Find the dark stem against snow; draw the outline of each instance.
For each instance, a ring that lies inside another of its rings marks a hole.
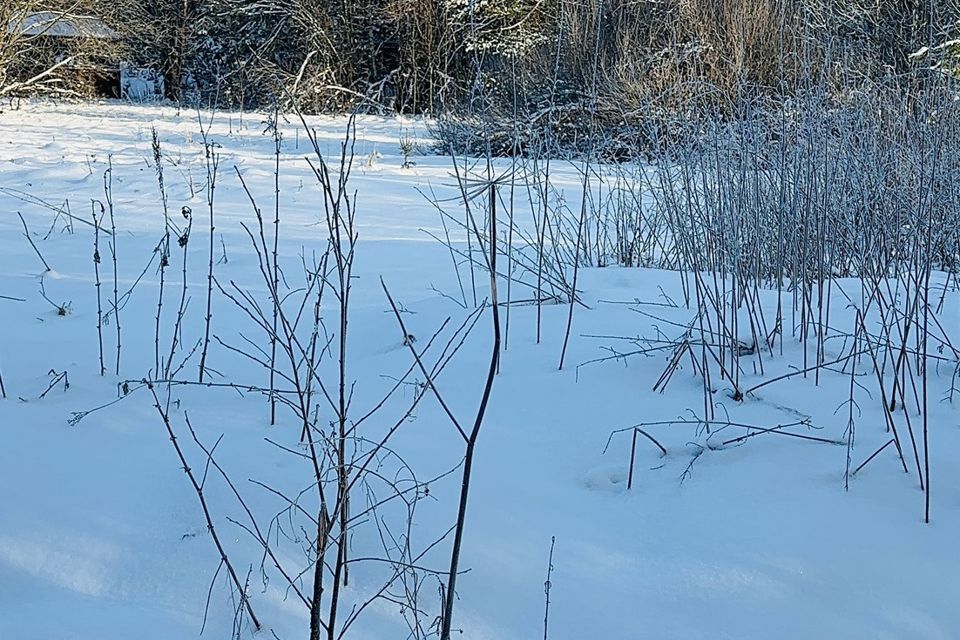
[[[548,560],[548,566],[546,579],[544,584],[545,596],[545,606],[543,626],[544,631],[543,636],[544,640],[548,640],[548,625],[551,600],[552,580],[552,575],[554,567],[553,560],[555,541],[555,536],[551,536],[551,542]]]
[[[219,154],[215,149],[215,144],[208,140],[207,130],[203,128],[201,120],[201,129],[205,154],[206,170],[206,190],[209,225],[208,268],[207,279],[206,312],[204,318],[204,332],[199,369],[199,381],[203,383],[207,369],[206,364],[210,339],[210,330],[212,315],[212,298],[214,274],[215,236],[214,209],[214,201],[219,161]]]
[[[497,292],[496,262],[497,246],[495,205],[496,199],[496,184],[490,184],[491,200],[489,254],[488,256],[491,292],[491,307],[493,326],[493,340],[492,353],[486,381],[481,400],[472,429],[467,437],[459,505],[445,596],[444,611],[442,619],[441,640],[450,640],[454,607],[456,596],[456,582],[466,521],[467,506],[475,449],[491,393],[500,357],[501,333]]]
[[[112,156],[108,156],[108,167],[104,176],[104,190],[107,212],[110,223],[110,236],[109,243],[113,273],[113,319],[116,330],[116,350],[115,375],[119,375],[121,355],[121,333],[120,310],[118,287],[118,267],[117,263],[118,239],[116,231],[112,186],[113,176]]]
[[[255,629],[260,630],[261,624],[255,614],[247,593],[247,585],[240,580],[227,554],[214,525],[211,513],[202,487],[189,465],[175,434],[171,420],[170,411],[171,397],[170,386],[166,386],[166,397],[162,403],[154,385],[147,385],[154,400],[154,406],[160,416],[181,465],[182,470],[186,473],[202,509],[208,532],[217,549],[221,560],[226,568]]]

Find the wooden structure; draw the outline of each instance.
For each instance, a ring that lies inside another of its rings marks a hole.
[[[24,12],[12,18],[7,26],[7,37],[14,40],[17,48],[26,53],[17,57],[8,73],[14,77],[13,88],[19,86],[23,92],[48,93],[121,98],[121,66],[119,56],[120,35],[96,17],[75,15],[54,11]]]

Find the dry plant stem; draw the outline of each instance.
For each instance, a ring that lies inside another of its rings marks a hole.
[[[306,606],[310,607],[310,602],[303,594],[294,578],[286,571],[274,552],[267,538],[261,530],[254,515],[231,479],[215,458],[212,450],[204,445],[197,435],[188,416],[184,417],[194,443],[205,453],[208,462],[223,478],[247,515],[255,537],[271,560],[274,566],[286,581],[288,586]]]
[[[48,373],[54,377],[49,384],[46,390],[38,396],[38,399],[43,399],[61,380],[64,384],[64,392],[68,390],[70,385],[68,377],[68,372],[65,370],[59,373],[54,370],[52,370]]]
[[[339,176],[336,183],[331,179],[328,168],[315,137],[311,136],[314,151],[318,162],[318,166],[311,165],[324,193],[324,209],[337,279],[335,284],[337,293],[339,324],[338,339],[338,389],[336,409],[339,442],[337,447],[338,485],[338,501],[340,521],[340,537],[337,562],[331,600],[330,633],[335,619],[341,579],[345,587],[348,583],[347,549],[349,510],[348,474],[346,457],[348,412],[347,341],[352,272],[357,236],[355,229],[353,203],[346,189],[354,155],[355,121],[352,116],[348,123],[346,136],[341,146]]]
[[[436,386],[434,382],[433,377],[427,369],[415,347],[413,342],[406,338],[410,335],[408,332],[399,311],[382,277],[380,277],[381,285],[390,304],[404,337],[404,343],[413,356],[418,368],[425,378],[425,383],[434,394],[445,413],[465,441],[469,440],[466,432],[460,424],[455,415],[446,403]]]
[[[471,268],[471,285],[474,307],[477,303],[475,270],[476,264],[476,259],[473,248],[473,241],[476,241],[477,249],[484,257],[485,266],[489,269],[489,263],[484,252],[484,236],[478,227],[473,211],[472,203],[474,196],[482,195],[482,188],[475,193],[471,192],[469,187],[470,171],[468,164],[468,157],[464,154],[464,164],[462,169],[457,163],[455,152],[451,146],[450,151],[454,172],[464,209],[464,221],[454,220],[466,231],[467,245],[465,253],[460,253],[465,257]],[[490,180],[490,153],[485,156],[487,163],[487,179]]]
[[[928,346],[930,307],[930,286],[931,268],[928,262],[923,276],[923,296],[922,343],[920,351],[921,362],[922,384],[923,441],[924,451],[924,475],[926,480],[924,510],[924,522],[930,524],[931,492],[931,485],[929,447],[929,418],[928,395],[928,368],[929,360],[927,356]],[[931,247],[932,223],[928,218],[926,225],[926,239],[925,256],[928,261]]]
[[[206,371],[206,362],[210,338],[210,329],[212,314],[212,297],[214,274],[215,237],[214,212],[214,200],[219,160],[219,154],[215,152],[213,144],[207,141],[205,131],[203,132],[207,175],[207,186],[206,190],[209,220],[209,243],[206,308],[204,336],[199,367],[199,381],[203,383]]]
[[[21,213],[18,210],[17,214],[20,220],[24,230],[24,236],[28,241],[31,246],[45,268],[45,272],[53,271],[50,267],[34,242],[30,234],[26,223]]]
[[[53,204],[29,193],[16,189],[8,187],[0,187],[0,192],[10,196],[21,201],[40,206],[54,213],[54,225],[59,217],[66,217],[70,225],[68,228],[72,234],[73,222],[78,221],[88,225],[91,223],[84,218],[73,215],[69,208],[69,200],[65,200],[63,204]]]
[[[561,0],[559,8],[558,27],[552,77],[551,81],[548,110],[545,127],[545,169],[543,179],[541,218],[538,225],[534,211],[534,221],[538,235],[537,242],[537,273],[536,296],[536,343],[539,344],[541,340],[542,304],[542,282],[545,254],[546,231],[549,221],[550,164],[553,153],[553,132],[556,97],[559,80],[562,47],[564,40],[564,4]]]
[[[771,428],[763,428],[751,425],[747,425],[730,423],[734,426],[740,426],[751,430],[751,432],[743,436],[727,440],[722,442],[720,446],[725,446],[741,442],[761,434],[776,434],[816,442],[835,445],[846,445],[845,441],[834,440],[790,432],[780,430],[788,426],[796,426],[803,423],[798,423],[791,425],[781,425]]]
[[[177,314],[172,332],[170,349],[164,371],[164,377],[170,379],[171,371],[175,354],[182,341],[182,326],[188,303],[188,248],[192,230],[193,218],[192,212],[184,206],[181,215],[186,218],[186,226],[177,241],[182,250],[181,283],[180,297],[178,305]]]
[[[425,385],[431,390],[453,425],[464,440],[467,446],[468,458],[472,461],[473,450],[472,441],[475,445],[486,404],[499,358],[499,326],[497,305],[493,304],[495,335],[494,354],[488,379],[480,409],[478,413],[478,419],[474,426],[474,430],[468,435],[442,397],[434,382],[435,375],[439,372],[440,363],[432,372],[427,369],[412,342],[404,341],[413,356],[416,364],[425,378]],[[455,527],[461,534],[456,540],[462,541],[462,532],[465,514],[467,492],[469,485],[469,474],[465,457],[460,506],[458,512],[459,516]],[[403,335],[407,337],[408,333],[399,310],[382,278],[381,284],[396,319]],[[451,563],[453,575],[457,575],[455,566],[459,560],[459,551],[461,542],[455,541]],[[444,611],[452,611],[453,604],[447,594],[451,593],[449,585],[444,592],[442,598],[444,602]],[[446,620],[450,617],[445,613],[441,620]],[[424,396],[422,394],[417,397],[417,403]],[[441,625],[450,632],[444,621]],[[478,312],[474,312],[471,316],[479,317]],[[495,298],[495,281],[492,281],[494,285],[493,293]],[[495,224],[492,230],[495,234]],[[495,250],[495,243],[491,246]],[[468,325],[472,328],[473,324]]]
[[[93,260],[95,276],[95,284],[97,303],[97,322],[98,350],[100,375],[104,376],[106,372],[104,357],[103,322],[100,269],[101,257],[99,246],[100,224],[104,214],[103,205],[100,204],[100,214],[99,219],[96,213],[96,202],[91,201],[91,209],[94,231],[94,243]]]
[[[314,569],[314,588],[321,591],[325,563],[322,559],[332,535],[332,523],[339,521],[336,557],[333,567],[328,610],[324,621],[319,597],[314,598],[312,607],[310,637],[317,639],[324,630],[329,640],[337,638],[336,628],[342,588],[347,586],[349,573],[347,552],[350,520],[349,516],[351,461],[347,459],[348,429],[348,413],[351,393],[347,375],[347,339],[352,270],[357,238],[354,221],[353,196],[346,190],[355,150],[355,118],[350,117],[342,144],[337,179],[332,178],[315,134],[307,125],[302,113],[297,113],[308,132],[316,162],[308,160],[322,190],[324,214],[328,232],[328,253],[324,256],[332,256],[335,278],[322,274],[324,286],[329,286],[336,298],[339,321],[337,363],[337,398],[331,397],[312,365],[307,377],[307,393],[309,397],[314,379],[336,416],[336,431],[334,451],[326,453],[333,463],[337,486],[337,497],[332,512],[327,511],[325,500],[321,494],[321,514],[318,520],[316,565]],[[314,428],[310,421],[310,402],[308,397],[302,409],[303,425],[314,463],[318,486],[322,486],[322,478],[313,441]],[[311,340],[309,363],[315,362],[316,338]],[[315,326],[320,326],[319,299],[315,309]],[[352,619],[348,614],[344,624],[344,631]],[[268,269],[263,273],[269,284],[270,276]],[[297,366],[294,362],[293,374],[297,375]],[[281,312],[280,322],[287,324]],[[332,281],[327,285],[328,276]]]
[[[597,91],[597,77],[599,66],[602,20],[604,9],[604,1],[600,0],[597,10],[597,22],[595,40],[595,47],[592,74],[589,135],[588,151],[584,163],[584,173],[582,185],[582,194],[580,215],[578,220],[574,253],[573,272],[566,325],[558,369],[563,370],[573,318],[573,313],[577,297],[576,287],[578,279],[583,236],[585,231],[587,208],[590,197],[590,178],[591,164],[595,134]]]
[[[282,136],[279,130],[279,110],[275,104],[273,132],[274,134],[275,154],[274,179],[274,228],[272,268],[273,272],[273,291],[279,291],[279,275],[278,250],[280,223],[280,198],[279,171]],[[273,313],[270,360],[270,389],[274,388],[277,343],[276,339],[278,310],[279,302],[275,296],[273,302]],[[276,421],[276,400],[271,395],[271,413],[270,424],[274,425]]]
[[[518,127],[519,119],[517,105],[516,55],[511,55],[511,66],[512,70],[511,79],[513,115],[513,143],[511,159],[509,209],[507,240],[507,257],[506,308],[504,332],[504,352],[508,349],[514,263],[514,255],[513,248],[515,223],[514,218],[516,175],[518,167],[517,158],[519,151],[519,134]]]
[[[845,355],[836,359],[818,365],[814,365],[769,379],[750,388],[742,391],[742,396],[745,397],[764,387],[774,383],[800,375],[804,375],[819,368],[826,368],[866,354],[867,350],[860,350]]]
[[[113,272],[113,305],[114,321],[116,329],[116,352],[115,375],[119,375],[121,356],[121,329],[118,287],[117,244],[118,238],[116,232],[112,188],[112,156],[108,156],[108,168],[104,176],[104,190],[111,230],[109,242]]]
[[[476,279],[473,256],[472,237],[468,230],[467,237],[467,254],[469,257],[470,275],[473,305],[477,307],[477,300]],[[458,182],[463,193],[464,199],[465,218],[464,227],[469,230],[472,222],[472,215],[470,205],[470,201],[465,192],[465,185],[463,180],[459,179],[459,171],[456,162],[456,158],[454,155],[454,168],[458,175]],[[466,176],[468,171],[467,165],[468,159],[465,152],[463,160],[464,164],[463,176]],[[482,252],[482,244],[479,248]]]
[[[879,389],[881,396],[881,402],[888,428],[893,433],[893,438],[904,473],[909,473],[908,467],[904,457],[903,450],[897,430],[896,423],[891,413],[887,400],[883,377],[883,373],[870,340],[869,337],[864,341],[867,347],[877,379]],[[860,330],[864,336],[867,334],[866,328],[863,323],[863,317],[861,313],[860,318]],[[922,475],[919,470],[918,464],[918,475],[922,485]]]
[[[555,536],[552,536],[550,550],[548,560],[548,568],[546,580],[544,584],[545,592],[545,608],[543,628],[544,626],[544,632],[543,636],[544,640],[548,640],[548,631],[549,613],[551,601],[550,599],[552,586],[553,558],[555,542]]]
[[[855,401],[856,367],[857,361],[855,357],[851,362],[849,378],[848,417],[846,432],[846,463],[844,477],[844,489],[849,492],[849,483],[851,475],[851,471],[853,448],[855,440],[855,424],[854,411],[858,408]],[[862,318],[860,310],[857,309],[856,326],[853,338],[853,345],[851,351],[855,352],[859,352],[860,332],[859,328],[862,324]],[[821,354],[817,354],[819,360]]]
[[[432,199],[439,211],[440,218],[444,231],[444,240],[443,244],[447,247],[455,274],[457,278],[461,302],[457,301],[465,310],[468,305],[459,264],[450,238],[450,234],[445,212],[436,203],[437,199],[431,188]]]
[[[255,614],[246,592],[246,584],[241,582],[228,557],[215,528],[202,486],[197,480],[184,455],[173,429],[169,412],[171,393],[168,385],[166,395],[166,401],[162,403],[153,384],[148,385],[154,400],[154,405],[162,420],[184,471],[188,477],[203,511],[208,531],[220,555],[221,560],[226,567],[233,583],[256,630],[261,630],[261,625]]]
[[[638,427],[634,427],[632,435],[631,449],[628,473],[628,479],[627,490],[633,489],[632,488],[635,464],[635,459],[637,435],[641,434],[654,444],[661,452],[661,456],[667,456],[667,450],[654,438],[644,430]]]
[[[891,438],[890,440],[889,440],[879,448],[854,470],[850,475],[852,477],[856,476],[865,466],[875,458],[884,450],[890,445],[895,443],[895,440]]]
[[[490,247],[488,259],[490,267],[491,291],[491,305],[494,335],[492,353],[485,386],[473,427],[466,440],[466,450],[464,460],[460,500],[445,596],[444,611],[442,619],[441,640],[450,640],[454,605],[456,598],[456,584],[464,530],[466,521],[466,513],[475,447],[482,425],[499,362],[501,334],[497,293],[496,269],[497,244],[495,215],[490,215]],[[495,200],[496,195],[495,185],[491,185],[491,199]]]
[[[155,336],[154,345],[155,357],[154,374],[159,376],[163,372],[160,354],[160,333],[165,284],[165,272],[169,265],[170,251],[170,232],[171,226],[168,205],[168,200],[165,187],[162,163],[162,152],[159,138],[156,128],[152,128],[152,144],[154,167],[161,197],[164,219],[164,236],[161,248],[157,310],[155,321]]]

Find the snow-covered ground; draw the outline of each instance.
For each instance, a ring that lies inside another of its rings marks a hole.
[[[609,434],[638,423],[687,420],[703,413],[702,382],[684,367],[663,393],[651,391],[670,359],[667,352],[577,366],[608,355],[618,336],[676,337],[692,312],[667,300],[683,301],[677,273],[609,267],[579,274],[585,307],[576,308],[566,368],[557,370],[568,307],[544,306],[542,340],[536,344],[536,308],[522,305],[511,309],[509,338],[477,448],[454,623],[468,640],[542,638],[548,552],[555,536],[549,628],[551,640],[666,638],[960,638],[960,466],[960,411],[946,398],[953,367],[931,380],[930,447],[932,523],[923,524],[923,493],[889,446],[844,488],[847,447],[767,434],[728,447],[702,448],[746,433],[735,426],[707,436],[697,425],[680,423],[648,427],[669,454],[640,437],[633,488],[626,490],[630,433]],[[187,349],[202,336],[208,255],[203,145],[196,113],[114,104],[25,106],[0,113],[0,369],[7,396],[0,409],[0,640],[187,638],[199,635],[219,555],[208,537],[202,512],[146,389],[69,424],[73,415],[117,400],[121,381],[142,379],[153,366],[158,273],[149,267],[119,314],[122,328],[120,374],[115,376],[115,325],[104,330],[107,375],[100,377],[90,200],[104,200],[104,174],[111,161],[120,294],[143,274],[163,231],[162,207],[152,157],[151,127],[160,135],[170,210],[190,206],[197,218],[188,255],[190,304],[183,328]],[[405,169],[398,140],[430,137],[424,122],[359,118],[353,176],[359,237],[351,314],[349,376],[356,381],[354,404],[362,415],[412,362],[379,281],[381,276],[404,311],[406,326],[422,346],[448,316],[455,327],[466,317],[449,250],[431,237],[445,234],[440,217],[424,192],[451,202],[457,193],[447,157],[420,155]],[[247,479],[294,492],[309,485],[313,472],[301,460],[264,439],[297,449],[301,430],[284,412],[273,427],[264,397],[229,389],[176,387],[177,429],[193,468],[204,468],[204,456],[186,434],[183,410],[208,447],[218,440],[217,456],[259,515],[281,511],[276,497]],[[215,203],[217,279],[263,294],[263,282],[244,227],[257,221],[237,176],[238,170],[268,218],[272,215],[274,146],[260,115],[217,114],[209,135],[221,155]],[[820,429],[794,431],[843,442],[848,417],[849,375],[824,371],[819,383],[799,375],[736,402],[721,381],[713,395],[720,421],[772,426],[804,419]],[[251,601],[270,638],[307,637],[307,611],[276,579],[260,580],[261,548],[235,521],[243,516],[228,487],[211,472],[205,490],[217,528],[239,573],[251,572]],[[281,258],[292,281],[298,264],[326,245],[322,203],[302,126],[285,122],[280,174]],[[427,396],[393,444],[420,479],[439,475],[460,463],[464,446],[436,401]],[[486,313],[437,383],[449,405],[468,422],[479,401],[490,354],[489,318]],[[436,482],[418,508],[414,530],[425,545],[454,523],[459,485],[456,472]],[[890,438],[868,379],[856,390],[860,407],[853,460],[856,466]],[[382,601],[363,614],[347,638],[406,638],[400,606]],[[212,339],[208,359],[215,380],[265,385],[264,372]],[[241,345],[252,324],[221,294],[214,290],[211,333],[226,344]],[[214,580],[204,635],[220,639],[231,635],[235,610],[223,572]],[[745,386],[790,371],[801,346],[787,335],[784,355],[769,359],[765,375],[744,373]],[[312,117],[324,153],[335,159],[346,121]],[[557,163],[554,183],[574,195],[580,178],[576,168]],[[103,300],[112,299],[113,278],[106,238],[101,236]],[[956,341],[960,299],[950,292],[941,315]],[[449,537],[423,560],[442,570],[449,556]],[[379,587],[360,568],[347,589],[359,593]],[[377,551],[373,539],[358,535],[350,549],[357,558]],[[437,580],[426,583],[422,606],[437,611]],[[175,246],[168,275],[179,285],[181,257]],[[850,327],[849,311],[838,304],[834,323]],[[197,355],[183,369],[184,379],[197,377]],[[20,211],[49,273],[25,236]],[[168,346],[173,316],[164,316],[163,344]],[[839,341],[826,343],[827,359],[842,353]],[[68,202],[73,224],[56,213]],[[62,371],[70,382],[47,389]],[[638,299],[658,306],[617,304]]]

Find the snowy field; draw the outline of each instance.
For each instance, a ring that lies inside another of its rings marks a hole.
[[[839,367],[772,383],[738,400],[724,380],[713,380],[714,428],[703,425],[703,383],[685,358],[665,387],[653,390],[674,356],[670,350],[592,362],[681,334],[690,321],[679,273],[635,268],[582,269],[566,364],[557,370],[569,307],[544,304],[539,345],[534,305],[516,303],[476,452],[453,625],[468,640],[517,640],[543,637],[548,559],[554,537],[549,614],[549,639],[959,638],[960,413],[950,392],[957,359],[948,345],[929,380],[930,524],[923,523],[924,501],[910,449],[908,474],[891,445],[845,483],[848,452],[855,468],[891,439],[872,373],[856,379],[856,442],[848,441],[851,375]],[[236,631],[238,603],[196,497],[143,379],[158,379],[155,361],[171,351],[186,259],[185,307],[172,378],[197,381],[205,326],[210,237],[204,145],[196,115],[166,107],[28,104],[0,114],[0,368],[6,395],[0,406],[0,640],[125,639],[229,638]],[[463,441],[430,392],[402,419],[424,379],[410,373],[412,356],[379,280],[383,278],[418,349],[430,363],[475,308],[466,265],[458,279],[435,201],[459,207],[450,158],[420,154],[405,168],[400,139],[429,140],[424,122],[364,117],[356,122],[356,154],[349,185],[356,194],[357,245],[352,283],[347,366],[353,418],[367,414],[400,378],[406,382],[359,430],[371,440],[401,419],[391,448],[412,475],[430,484],[405,532],[380,533],[371,520],[357,525],[347,553],[356,559],[384,555],[391,535],[409,536],[419,566],[445,571],[456,515]],[[170,419],[188,463],[202,480],[212,520],[264,629],[257,633],[241,615],[240,637],[307,638],[308,612],[251,534],[245,509],[190,435],[184,414],[264,528],[314,477],[301,444],[301,426],[284,406],[270,426],[270,403],[263,394],[224,386],[171,386]],[[267,289],[248,231],[258,224],[239,172],[265,217],[268,245],[273,237],[275,153],[263,116],[220,113],[207,134],[220,158],[214,201],[213,273],[222,288],[267,301]],[[303,126],[293,118],[280,124],[279,251],[284,290],[299,296],[305,269],[328,245],[323,203]],[[212,289],[207,381],[216,385],[267,386],[266,370],[238,351],[266,354],[270,344],[248,316],[216,286]],[[487,308],[435,383],[451,411],[469,425],[479,403],[491,352],[490,312]],[[151,128],[158,131],[169,214],[183,226],[182,207],[192,210],[193,227],[186,253],[174,242],[166,275],[166,297],[157,331],[158,245],[164,234],[163,206],[154,165]],[[396,598],[381,597],[360,612],[343,637],[360,639],[411,638],[410,613]],[[744,361],[740,389],[797,371],[804,346],[789,332],[758,368]],[[283,566],[306,568],[305,532],[288,513],[272,521],[271,532]],[[104,376],[101,372],[93,228],[110,163],[115,234],[104,220],[99,239]],[[341,623],[382,585],[382,567],[359,561],[351,572]],[[335,168],[347,120],[312,118],[321,150]],[[831,325],[852,329],[858,282],[838,281]],[[960,342],[960,296],[951,289],[940,307],[941,344]],[[439,580],[426,570],[419,573],[425,631],[439,613]],[[556,161],[552,181],[577,203],[579,168]],[[640,424],[668,453],[640,434],[631,489],[627,489],[632,431],[613,432]],[[824,341],[824,361],[841,358],[850,345],[840,339]],[[115,285],[111,247],[116,251],[120,314],[110,314]],[[477,303],[490,295],[485,275],[476,270]],[[352,503],[376,502],[373,491],[357,487]],[[324,330],[335,336],[338,319],[324,306]],[[778,293],[765,290],[759,304],[774,309]],[[465,246],[463,235],[450,228],[453,248]],[[294,579],[310,590],[310,574]],[[819,439],[783,437],[782,430]],[[303,505],[316,512],[312,493]]]

